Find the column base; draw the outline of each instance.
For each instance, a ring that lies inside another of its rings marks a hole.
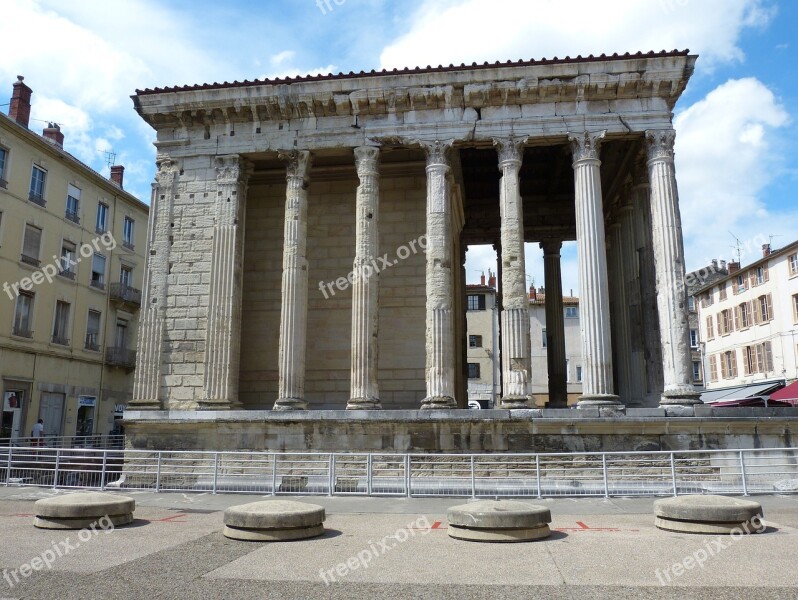
[[[594,395],[584,395],[579,397],[577,405],[578,409],[586,408],[617,407],[625,407],[620,401],[619,396],[610,394],[596,394]]]
[[[445,396],[431,396],[422,400],[420,409],[424,410],[441,409],[457,409],[458,405],[453,397]]]
[[[347,402],[346,410],[382,410],[381,401],[377,398],[352,398]]]
[[[307,403],[304,399],[294,398],[279,398],[275,403],[272,409],[274,411],[284,411],[303,410],[307,410]]]
[[[243,408],[243,404],[238,401],[220,400],[201,400],[197,402],[197,410],[217,410],[221,411],[234,410],[239,410]]]
[[[530,409],[538,407],[534,396],[528,395],[530,396],[508,396],[500,399],[497,408],[501,410]]]
[[[160,400],[152,400],[148,399],[146,400],[134,400],[130,401],[127,405],[127,410],[162,410],[162,406]]]
[[[698,404],[703,404],[700,398],[701,394],[690,387],[671,391],[670,390],[663,393],[659,403],[660,407],[671,406],[692,406]]]

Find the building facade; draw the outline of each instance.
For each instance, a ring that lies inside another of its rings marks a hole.
[[[798,377],[798,240],[776,251],[772,251],[769,245],[763,245],[763,257],[743,268],[738,262],[729,263],[728,275],[698,291],[701,335],[705,341],[707,390],[778,380],[795,381]]]
[[[498,405],[501,395],[499,336],[499,306],[497,300],[496,280],[495,275],[491,274],[486,282],[484,274],[480,285],[466,285],[466,312],[468,341],[467,350],[467,392],[468,400],[476,400],[485,408],[492,408]]]
[[[706,382],[704,351],[705,338],[703,338],[699,315],[700,299],[698,291],[729,275],[725,260],[713,260],[710,264],[703,268],[687,274],[685,280],[688,296],[689,325],[690,329],[690,347],[693,385],[697,391],[704,391]]]
[[[145,265],[147,206],[122,189],[124,168],[113,166],[109,180],[71,156],[64,148],[64,137],[57,124],[49,124],[42,136],[29,129],[31,90],[21,78],[15,83],[8,116],[0,113],[0,282],[0,373],[3,395],[2,438],[29,437],[33,424],[40,418],[44,420],[45,435],[88,435],[109,433],[131,397],[138,316]]]
[[[142,90],[133,97],[137,112],[157,131],[158,164],[133,405],[140,410],[456,408],[465,406],[467,373],[465,251],[472,244],[493,244],[499,251],[499,332],[502,360],[500,408],[534,407],[531,343],[523,243],[541,243],[546,267],[547,331],[564,341],[559,252],[563,241],[576,240],[579,254],[583,376],[579,406],[615,409],[646,404],[681,407],[699,402],[692,385],[681,232],[673,156],[672,111],[693,70],[696,56],[675,52],[446,67]],[[550,351],[549,384],[562,406],[567,400],[566,355]]]

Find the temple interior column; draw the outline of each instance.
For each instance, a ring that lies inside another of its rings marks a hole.
[[[686,287],[684,283],[685,271],[684,253],[678,195],[675,174],[673,147],[676,133],[672,130],[650,130],[645,133],[647,142],[653,243],[655,256],[657,304],[659,314],[664,386],[660,405],[688,405],[700,403],[700,394],[692,387],[692,372]]]
[[[599,147],[605,131],[568,134],[574,160],[576,218],[581,310],[580,326],[583,343],[583,392],[579,402],[579,407],[610,405],[615,406],[620,405],[618,398],[613,392],[612,346],[609,317],[610,312],[604,227],[604,217],[600,173]]]
[[[614,308],[612,312],[613,338],[615,349],[614,355],[617,377],[617,389],[620,401],[627,406],[631,401],[630,391],[631,387],[630,357],[631,351],[630,346],[629,311],[624,280],[624,270],[622,238],[622,227],[620,222],[616,221],[609,226],[610,246],[609,256],[612,263],[611,285]]]
[[[451,199],[451,170],[449,154],[453,141],[422,143],[427,157],[427,197],[426,302],[426,377],[427,395],[422,402],[421,409],[456,408],[455,394],[455,369],[453,297],[453,257]]]
[[[634,227],[635,219],[631,186],[625,186],[623,194],[620,215],[621,230],[620,237],[623,273],[622,282],[625,292],[625,300],[627,309],[629,344],[629,390],[626,406],[638,407],[644,405],[646,367],[645,362],[642,312],[639,274],[640,270],[637,250],[635,246],[635,234]]]
[[[501,241],[501,270],[502,302],[501,318],[503,365],[503,390],[499,408],[506,409],[530,408],[535,406],[535,398],[530,394],[531,376],[531,352],[529,302],[526,285],[523,209],[520,187],[519,174],[522,162],[524,140],[509,139],[493,140],[499,156],[499,168],[502,173],[500,185]]]
[[[381,409],[377,377],[378,349],[378,297],[379,275],[371,265],[378,255],[379,243],[379,148],[368,146],[355,148],[355,161],[360,184],[356,193],[356,252],[353,268],[355,275],[353,286],[352,308],[351,391],[347,409]]]
[[[294,151],[280,152],[279,158],[287,163],[287,177],[284,238],[281,314],[279,345],[279,373],[278,396],[273,410],[303,410],[308,407],[304,395],[308,300],[307,223],[308,176],[311,164],[310,151]]]
[[[561,263],[561,254],[562,242],[558,240],[549,240],[539,243],[544,252],[544,273],[546,294],[545,301],[547,354],[549,402],[547,408],[567,408],[567,365],[565,341],[564,312],[562,290]]]

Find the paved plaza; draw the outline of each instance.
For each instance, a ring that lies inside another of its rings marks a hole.
[[[465,501],[461,498],[448,499],[337,497],[292,498],[326,507],[326,535],[316,539],[281,543],[254,543],[226,539],[222,534],[224,508],[269,497],[238,495],[127,493],[136,500],[135,523],[124,528],[80,532],[39,530],[32,527],[34,500],[68,492],[37,488],[0,487],[0,599],[206,599],[305,598],[527,598],[766,599],[798,598],[798,572],[794,566],[798,548],[798,496],[760,497],[768,527],[765,534],[734,538],[670,533],[654,528],[651,498],[532,500],[552,510],[552,537],[542,541],[518,544],[486,544],[452,540],[446,532],[446,509]]]

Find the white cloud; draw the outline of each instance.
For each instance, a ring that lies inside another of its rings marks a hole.
[[[572,0],[566,4],[559,0],[493,0],[487,10],[484,0],[446,1],[426,0],[413,18],[410,30],[385,48],[381,56],[381,66],[387,68],[453,64],[525,58],[558,57],[593,54],[688,48],[702,55],[701,68],[708,68],[717,63],[742,60],[744,55],[737,43],[742,29],[766,25],[775,13],[760,0],[660,0],[656,2],[642,2],[638,0],[615,0],[611,3],[588,0]]]
[[[766,240],[769,235],[782,233],[771,229],[778,227],[793,238],[798,218],[798,212],[783,211],[778,222],[767,208],[762,195],[765,189],[778,175],[782,168],[779,149],[778,130],[790,123],[789,115],[770,89],[754,77],[727,81],[712,91],[703,99],[678,114],[674,123],[677,130],[676,161],[688,269],[699,268],[712,258],[733,258],[735,252],[730,246],[735,244],[732,233],[751,249]],[[755,259],[750,249],[742,261]]]

